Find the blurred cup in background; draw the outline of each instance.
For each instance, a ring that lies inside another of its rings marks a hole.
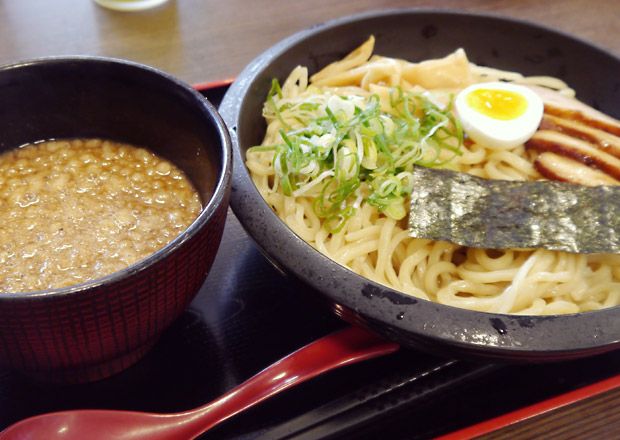
[[[119,11],[135,11],[142,10],[155,7],[161,5],[169,0],[94,0],[97,4],[103,7]]]

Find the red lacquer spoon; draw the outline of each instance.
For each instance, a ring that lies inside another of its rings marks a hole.
[[[0,440],[24,439],[103,440],[119,439],[180,440],[192,439],[230,417],[286,389],[338,367],[394,352],[400,347],[395,343],[386,341],[367,331],[357,327],[349,327],[311,343],[277,362],[209,404],[187,412],[168,414],[162,414],[107,410],[76,410],[45,414],[26,419],[11,426],[0,434]]]

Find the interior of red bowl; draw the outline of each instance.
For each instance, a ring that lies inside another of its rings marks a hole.
[[[338,313],[403,344],[444,354],[512,360],[547,361],[590,355],[617,347],[620,342],[619,308],[564,316],[518,316],[467,311],[418,299],[369,281],[328,259],[299,238],[279,220],[257,191],[244,164],[245,150],[262,142],[266,125],[260,113],[273,77],[284,80],[296,65],[308,66],[311,73],[344,56],[372,35],[376,37],[375,53],[415,61],[444,56],[462,46],[472,62],[529,75],[552,75],[565,81],[576,90],[580,99],[615,117],[620,116],[620,91],[616,74],[620,68],[620,59],[594,45],[542,26],[492,15],[446,10],[407,9],[391,11],[382,11],[338,19],[299,33],[277,44],[258,57],[241,73],[224,98],[219,110],[229,127],[235,150],[235,162],[231,205],[238,219],[270,259],[285,272],[312,286],[329,301]]]
[[[230,176],[229,138],[218,113],[199,93],[177,79],[155,69],[126,61],[102,58],[77,57],[54,57],[23,62],[1,68],[0,83],[3,99],[0,103],[0,111],[4,116],[1,122],[0,152],[12,149],[27,143],[50,139],[95,138],[109,139],[147,148],[162,157],[169,160],[183,170],[199,193],[204,207],[199,217],[188,231],[192,233],[209,218],[227,193]]]

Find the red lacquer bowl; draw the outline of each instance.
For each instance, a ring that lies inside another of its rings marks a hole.
[[[103,378],[125,369],[145,354],[165,328],[172,323],[198,292],[208,273],[220,243],[227,213],[231,173],[231,146],[227,130],[214,107],[192,88],[172,76],[146,66],[114,59],[86,57],[55,57],[22,62],[0,67],[0,152],[31,142],[55,138],[96,137],[112,139],[146,147],[176,164],[186,173],[201,195],[203,206],[201,214],[187,230],[158,252],[138,263],[114,274],[73,287],[30,293],[0,293],[0,364],[40,380],[59,382],[85,382]]]

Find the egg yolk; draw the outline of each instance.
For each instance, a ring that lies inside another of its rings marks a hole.
[[[468,106],[480,113],[489,117],[500,120],[512,120],[521,116],[526,112],[528,104],[526,99],[520,94],[516,92],[508,90],[492,89],[476,89],[467,94],[466,101]]]

